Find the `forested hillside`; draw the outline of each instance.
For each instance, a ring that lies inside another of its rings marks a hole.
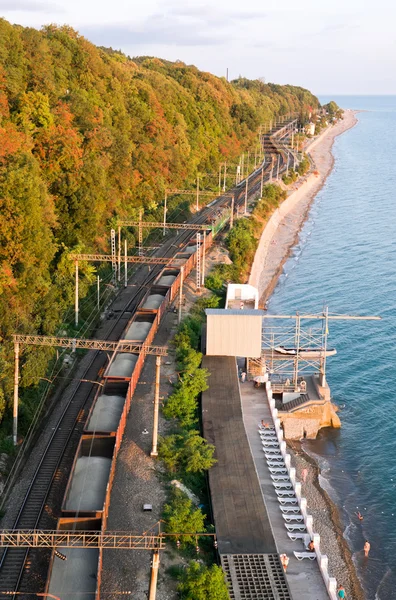
[[[109,221],[118,215],[134,217],[141,206],[147,214],[159,218],[165,187],[193,187],[197,172],[216,172],[220,162],[237,158],[245,148],[251,147],[259,126],[274,116],[319,106],[317,99],[304,89],[239,79],[231,83],[182,63],[171,63],[155,58],[130,59],[119,52],[96,47],[70,28],[49,26],[39,31],[12,25],[0,19],[0,335],[2,343],[0,354],[0,421],[11,399],[13,359],[10,335],[14,332],[36,332],[48,334],[58,331],[63,315],[73,301],[73,267],[66,254],[76,248],[85,251],[108,249]],[[25,367],[22,372],[22,385],[28,388],[44,375],[49,353],[35,349],[34,357],[25,351]],[[90,270],[81,291],[86,294]]]

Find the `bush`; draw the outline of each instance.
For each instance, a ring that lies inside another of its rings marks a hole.
[[[202,565],[195,561],[192,561],[189,566],[180,577],[180,582],[178,589],[181,598],[185,600],[229,600],[228,589],[223,571],[219,566],[215,565],[208,567]]]
[[[159,446],[159,456],[171,473],[176,473],[200,473],[212,467],[216,461],[213,457],[215,447],[200,436],[198,431],[194,430],[174,434],[160,439]]]
[[[195,508],[191,500],[180,489],[173,489],[171,499],[169,503],[165,504],[163,512],[163,517],[166,523],[165,529],[167,533],[201,533],[205,532],[204,523],[206,516],[202,512],[200,508]],[[182,546],[193,543],[195,546],[195,536],[190,536],[182,535],[180,541]]]

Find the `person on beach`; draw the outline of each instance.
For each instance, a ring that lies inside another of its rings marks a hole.
[[[285,573],[286,573],[289,562],[289,557],[285,554],[281,554],[280,557],[281,562]]]
[[[364,545],[364,551],[365,557],[368,557],[371,546],[367,539]]]
[[[364,517],[363,516],[360,512],[357,512],[356,514],[359,520],[359,521],[363,521]]]
[[[246,379],[246,373],[244,370],[241,374],[241,383],[244,383]]]
[[[261,422],[262,427],[267,428],[271,427],[270,426],[270,424],[269,423],[264,421],[264,418]]]
[[[315,549],[314,543],[312,539],[307,546],[308,551],[313,552]]]
[[[340,585],[337,591],[338,598],[343,599],[347,598],[346,597],[345,588],[341,585]]]
[[[308,473],[308,469],[306,468],[304,468],[301,473],[301,475],[303,483],[305,483],[307,478]]]

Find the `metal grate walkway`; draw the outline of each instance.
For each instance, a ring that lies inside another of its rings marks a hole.
[[[278,554],[225,554],[221,556],[222,566],[229,584],[229,593],[231,600],[291,600],[291,596],[286,581],[280,559]]]

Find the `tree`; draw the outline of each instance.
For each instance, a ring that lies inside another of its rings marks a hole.
[[[161,437],[159,441],[159,458],[163,461],[171,473],[201,473],[210,468],[217,462],[213,457],[216,448],[200,436],[198,431],[193,430],[175,434],[165,437]]]
[[[181,574],[178,589],[183,600],[229,600],[229,594],[223,570],[219,566],[215,565],[208,567],[200,564],[196,561],[192,561],[187,569]]]
[[[165,528],[167,533],[192,533],[205,532],[204,523],[206,516],[202,512],[200,508],[195,508],[191,500],[180,490],[176,488],[172,492],[172,496],[170,502],[164,505],[163,516],[166,523]],[[195,537],[183,535],[180,539],[181,545],[195,543]]]

